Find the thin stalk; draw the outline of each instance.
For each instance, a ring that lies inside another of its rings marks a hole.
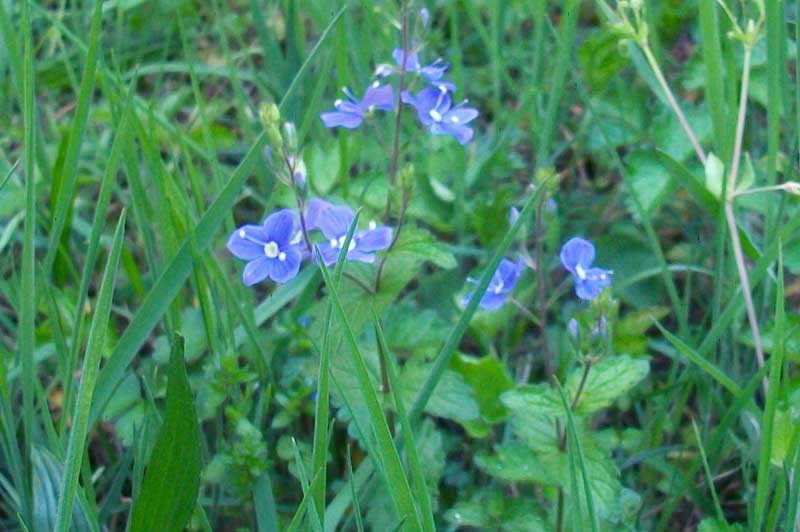
[[[747,44],[745,48],[742,80],[733,157],[727,187],[728,193],[725,204],[725,214],[731,238],[733,251],[742,288],[748,318],[753,337],[757,362],[760,370],[764,365],[765,361],[759,328],[743,253],[733,208],[734,194],[740,163],[749,86],[751,55],[752,57],[752,45]],[[768,386],[768,379],[764,378],[763,385],[766,394]]]
[[[646,42],[638,42],[643,52],[665,94],[670,105],[673,109],[683,129],[694,149],[698,157],[705,166],[706,155],[680,107],[661,70],[655,57],[650,48],[648,43]]]
[[[395,101],[396,110],[392,151],[389,170],[389,189],[387,192],[387,200],[385,216],[388,220],[391,212],[391,191],[395,184],[397,172],[400,150],[400,134],[403,105],[401,95],[405,87],[406,67],[408,56],[408,47],[409,43],[408,28],[407,2],[404,0],[401,9],[401,27],[403,51],[401,69],[399,75],[398,89]]]
[[[535,242],[535,253],[534,257],[537,281],[538,301],[538,314],[540,335],[542,346],[542,353],[544,361],[547,378],[552,387],[554,374],[553,361],[549,349],[549,344],[547,332],[547,319],[548,307],[546,299],[546,291],[543,252],[543,209],[548,195],[545,192],[540,198],[537,206],[536,215]]]

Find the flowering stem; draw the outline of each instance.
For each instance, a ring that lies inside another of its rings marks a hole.
[[[541,342],[546,374],[549,382],[553,387],[553,380],[554,372],[553,363],[549,349],[547,331],[547,319],[548,307],[546,299],[545,273],[543,263],[543,210],[548,195],[545,192],[541,197],[537,206],[536,215],[535,240],[535,267],[537,280],[538,298],[539,325]]]
[[[735,217],[733,202],[735,198],[735,189],[740,163],[749,86],[750,66],[752,51],[752,44],[746,43],[744,53],[744,61],[733,157],[727,187],[728,194],[725,203],[725,215],[731,238],[733,251],[742,289],[750,327],[752,332],[758,366],[762,368],[765,362],[758,322],[753,302],[749,280]],[[769,383],[765,376],[763,383],[764,392],[766,393]]]
[[[403,106],[401,95],[404,89],[406,73],[406,65],[408,57],[408,27],[407,2],[404,0],[401,9],[401,22],[402,42],[403,50],[401,67],[399,75],[398,89],[396,97],[396,110],[392,151],[389,172],[389,188],[387,192],[387,200],[385,216],[387,220],[391,212],[391,192],[396,182],[396,178],[398,166],[400,150],[400,137],[401,121]]]

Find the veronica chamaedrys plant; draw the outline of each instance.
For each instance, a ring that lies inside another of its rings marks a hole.
[[[560,258],[563,265],[573,276],[575,283],[575,293],[580,299],[588,301],[596,298],[612,281],[612,271],[591,266],[595,258],[595,247],[591,242],[580,237],[574,237],[564,244],[560,252]]]
[[[302,237],[296,213],[288,209],[282,209],[268,216],[262,225],[246,224],[236,229],[231,235],[227,243],[227,249],[236,257],[247,262],[243,272],[242,282],[247,286],[251,286],[268,278],[278,283],[285,283],[295,277],[299,271],[303,256],[301,247]]]
[[[377,80],[368,86],[361,100],[357,99],[347,87],[342,89],[348,100],[336,100],[334,104],[336,111],[322,113],[320,117],[327,128],[342,127],[349,129],[354,129],[360,126],[366,117],[375,110],[390,111],[394,110],[395,98],[391,85],[381,85]]]
[[[427,87],[414,95],[408,91],[403,91],[401,97],[403,102],[415,108],[420,122],[425,126],[435,135],[450,135],[456,138],[460,144],[464,145],[473,138],[474,132],[467,124],[474,120],[479,114],[477,110],[473,108],[465,107],[466,100],[457,106],[452,106],[452,97],[445,87]]]
[[[376,71],[376,75],[384,77],[403,70],[403,66],[405,63],[405,72],[413,74],[420,74],[425,81],[438,88],[443,88],[451,91],[455,90],[455,86],[452,82],[441,79],[450,65],[439,58],[427,65],[422,65],[420,60],[418,51],[416,49],[406,50],[402,48],[394,48],[392,56],[397,66],[387,65],[380,65]]]
[[[333,204],[318,198],[312,198],[308,205],[307,218],[308,230],[319,229],[327,240],[317,244],[326,266],[336,263],[340,250],[343,245],[350,227],[355,217],[355,212],[349,206]],[[392,241],[392,228],[385,226],[377,226],[376,221],[370,221],[367,229],[358,230],[353,234],[346,257],[347,260],[371,263],[375,261],[374,252],[388,248]]]
[[[506,298],[515,288],[521,273],[525,266],[522,261],[514,261],[504,258],[500,263],[479,303],[479,307],[484,310],[491,311],[495,311],[502,307],[505,302]],[[475,292],[470,292],[464,298],[463,302],[466,306],[472,298]],[[478,284],[478,280],[473,278],[468,278],[467,281],[472,284]]]

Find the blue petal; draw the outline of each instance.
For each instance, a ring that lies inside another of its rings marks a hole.
[[[494,311],[500,309],[505,302],[506,293],[497,294],[492,292],[487,292],[483,296],[479,304],[480,308],[489,311]]]
[[[564,244],[560,252],[560,259],[565,268],[575,275],[577,265],[585,270],[590,267],[595,258],[595,249],[592,243],[580,237],[574,237]]]
[[[242,279],[245,286],[252,286],[262,281],[270,275],[272,259],[263,256],[255,260],[251,261],[245,266]]]
[[[370,106],[385,111],[392,111],[394,108],[395,99],[392,85],[376,86],[377,82],[375,84],[371,85],[366,89],[363,100],[360,105],[362,111],[367,111]]]
[[[327,239],[337,239],[347,234],[355,216],[354,211],[349,207],[345,205],[335,205],[318,198],[312,198],[309,202],[307,214],[307,219],[308,229],[320,229]]]
[[[226,246],[230,253],[242,260],[251,261],[264,255],[263,247],[265,243],[262,226],[254,225],[245,225],[236,229],[230,236]]]
[[[328,243],[324,242],[315,244],[316,247],[318,248],[321,255],[326,266],[330,266],[336,263],[338,259],[340,248],[335,248]],[[318,258],[316,253],[313,253],[313,259],[315,264],[318,264]]]
[[[597,297],[606,287],[610,286],[612,279],[610,271],[605,270],[598,268],[591,268],[585,272],[586,274],[585,279],[575,278],[575,290],[578,297],[583,300],[591,300]]]
[[[301,260],[301,252],[296,246],[292,246],[282,251],[286,254],[283,261],[276,259],[270,260],[270,268],[269,275],[271,279],[278,283],[286,283],[297,275],[299,271]]]
[[[361,125],[363,121],[363,115],[357,113],[334,111],[332,112],[326,112],[321,114],[320,117],[326,127],[330,128],[341,127],[348,129],[354,129]]]
[[[266,240],[275,242],[281,250],[289,246],[290,241],[293,235],[296,222],[296,216],[295,212],[289,209],[283,209],[273,213],[267,217],[264,223],[263,233]]]
[[[385,249],[390,246],[392,239],[392,228],[383,226],[372,230],[364,230],[358,231],[354,237],[356,241],[356,250],[366,252]]]

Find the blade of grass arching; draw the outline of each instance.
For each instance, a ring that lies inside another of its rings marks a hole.
[[[322,478],[317,493],[313,494],[317,515],[324,528],[325,516],[325,496],[327,484],[327,476],[326,471],[328,447],[329,390],[330,364],[330,355],[332,347],[332,343],[330,331],[332,326],[333,310],[332,303],[329,301],[326,309],[317,385],[317,398],[315,410],[312,462],[312,470]],[[334,273],[334,281],[338,289],[343,272],[349,247],[360,217],[360,212],[357,212],[348,230],[343,244],[340,249]]]
[[[422,530],[417,513],[413,495],[398,452],[393,440],[377,394],[374,388],[347,316],[347,312],[341,304],[336,287],[329,271],[317,249],[318,262],[336,314],[341,325],[346,346],[351,358],[362,395],[369,413],[371,423],[378,443],[377,447],[388,478],[387,488],[390,494],[399,517],[405,520],[404,530]]]
[[[705,67],[705,98],[708,103],[714,135],[714,146],[722,161],[730,161],[732,154],[732,137],[727,116],[723,72],[723,63],[717,7],[715,0],[698,0],[699,20],[702,54]]]
[[[388,380],[401,428],[404,445],[407,454],[411,477],[415,490],[418,495],[418,502],[425,532],[435,532],[434,516],[430,499],[430,494],[426,484],[424,475],[417,451],[415,439],[411,424],[408,418],[402,396],[398,387],[399,383],[395,358],[388,347],[379,318],[373,308],[371,308],[375,332],[378,343],[378,348],[382,351],[386,366]]]
[[[95,75],[100,37],[103,2],[96,1],[93,13],[89,37],[89,45],[85,67],[78,95],[74,118],[70,130],[68,143],[63,166],[58,172],[60,184],[56,198],[55,211],[53,216],[48,249],[44,261],[44,273],[49,276],[61,242],[62,234],[65,228],[68,211],[72,203],[77,179],[79,155],[83,140],[96,77]]]
[[[578,432],[575,425],[570,402],[564,389],[556,379],[556,381],[565,413],[567,424],[568,443],[572,449],[570,456],[574,455],[581,473],[583,493],[586,501],[589,520],[591,528],[594,532],[600,532],[599,522],[595,507],[593,495],[591,489],[588,471]],[[580,507],[580,499],[578,490],[573,481],[573,490],[572,494],[575,499],[574,504],[578,510]]]
[[[354,476],[351,457],[351,448],[348,444],[346,458],[348,470],[348,483],[350,487],[353,504],[353,513],[355,516],[356,526],[358,532],[364,532],[364,526],[358,497],[354,480]]]
[[[693,417],[692,419],[692,425],[700,455],[706,478],[706,481],[713,500],[717,519],[722,522],[726,522],[714,483],[713,475],[708,462],[705,449],[703,445],[701,435]]]
[[[580,5],[580,0],[565,0],[559,24],[557,50],[554,69],[550,77],[551,81],[548,91],[549,96],[536,150],[539,155],[538,167],[544,166],[545,161],[549,163],[549,150],[556,127],[567,74],[571,63],[571,58],[575,49],[574,42]]]
[[[768,513],[764,530],[772,531],[781,529],[777,525],[783,506],[784,496],[786,495],[787,481],[788,475],[779,475],[776,481],[777,483],[773,491],[772,500],[769,513]]]
[[[679,338],[668,331],[659,321],[654,319],[653,323],[660,331],[663,336],[682,354],[734,395],[739,395],[742,389],[722,370],[702,356]]]
[[[29,9],[29,1],[22,2],[22,30],[24,46],[23,103],[24,148],[23,165],[25,176],[25,212],[20,292],[30,297],[22,297],[18,335],[19,360],[22,367],[22,388],[23,402],[22,415],[24,439],[23,444],[23,453],[25,476],[25,484],[16,488],[22,495],[23,520],[32,526],[33,520],[32,474],[31,463],[35,419],[34,402],[36,373],[34,357],[35,347],[35,317],[36,313],[35,264],[36,205],[34,160],[36,129],[34,110],[33,42]]]
[[[775,308],[775,323],[773,336],[775,343],[774,350],[770,357],[769,385],[761,423],[761,444],[758,468],[754,514],[754,530],[761,530],[761,525],[764,517],[763,513],[767,503],[767,498],[770,487],[770,476],[772,445],[775,417],[775,413],[781,392],[781,373],[784,361],[785,345],[784,333],[785,325],[785,314],[782,249],[780,250],[778,261],[777,290]]]
[[[272,85],[272,89],[277,93],[282,92],[287,83],[286,69],[284,60],[280,45],[273,33],[267,30],[268,26],[263,11],[263,3],[258,0],[250,0],[249,5],[257,36],[260,43],[264,59],[264,64],[272,75],[266,77],[266,81]]]
[[[177,253],[163,270],[125,331],[117,343],[100,375],[92,407],[91,423],[95,422],[124,375],[125,370],[145,340],[164,314],[193,269],[191,247],[188,239],[184,239]],[[266,140],[266,135],[262,134],[233,173],[225,186],[212,204],[204,214],[195,229],[198,249],[202,251],[209,245],[217,229],[221,225],[237,198],[239,191],[250,173],[251,166],[258,158]]]
[[[304,496],[309,492],[309,485],[306,470],[298,447],[295,439],[291,437],[295,461]],[[319,518],[319,514],[311,509],[307,513],[310,521],[311,521],[313,529],[317,532],[322,532],[323,528]]]
[[[74,390],[72,383],[72,376],[77,365],[79,348],[79,334],[82,329],[86,315],[84,306],[93,274],[98,252],[100,239],[106,217],[111,195],[123,148],[129,136],[128,117],[130,109],[132,91],[130,91],[119,121],[116,125],[116,134],[112,144],[96,201],[94,205],[94,213],[88,242],[86,246],[85,260],[75,306],[73,321],[73,326],[65,368],[63,374],[65,394],[64,407],[65,412],[72,412],[72,401]],[[61,419],[59,432],[65,437],[68,416],[64,415]]]
[[[62,486],[62,495],[59,501],[54,531],[67,532],[71,525],[73,502],[79,488],[78,479],[83,459],[84,448],[89,428],[89,412],[104,345],[110,315],[116,275],[123,242],[126,213],[123,209],[115,231],[111,249],[103,275],[95,311],[91,324],[81,374],[80,384],[73,414],[73,421],[67,449]]]
[[[409,414],[409,419],[414,423],[417,417],[422,413],[436,386],[441,378],[467,329],[480,301],[488,286],[495,271],[509,248],[514,241],[525,220],[527,220],[540,196],[554,177],[550,176],[542,182],[528,199],[520,212],[520,215],[508,231],[490,259],[476,287],[472,298],[465,308],[442,348],[437,355],[433,366],[416,397]]]

